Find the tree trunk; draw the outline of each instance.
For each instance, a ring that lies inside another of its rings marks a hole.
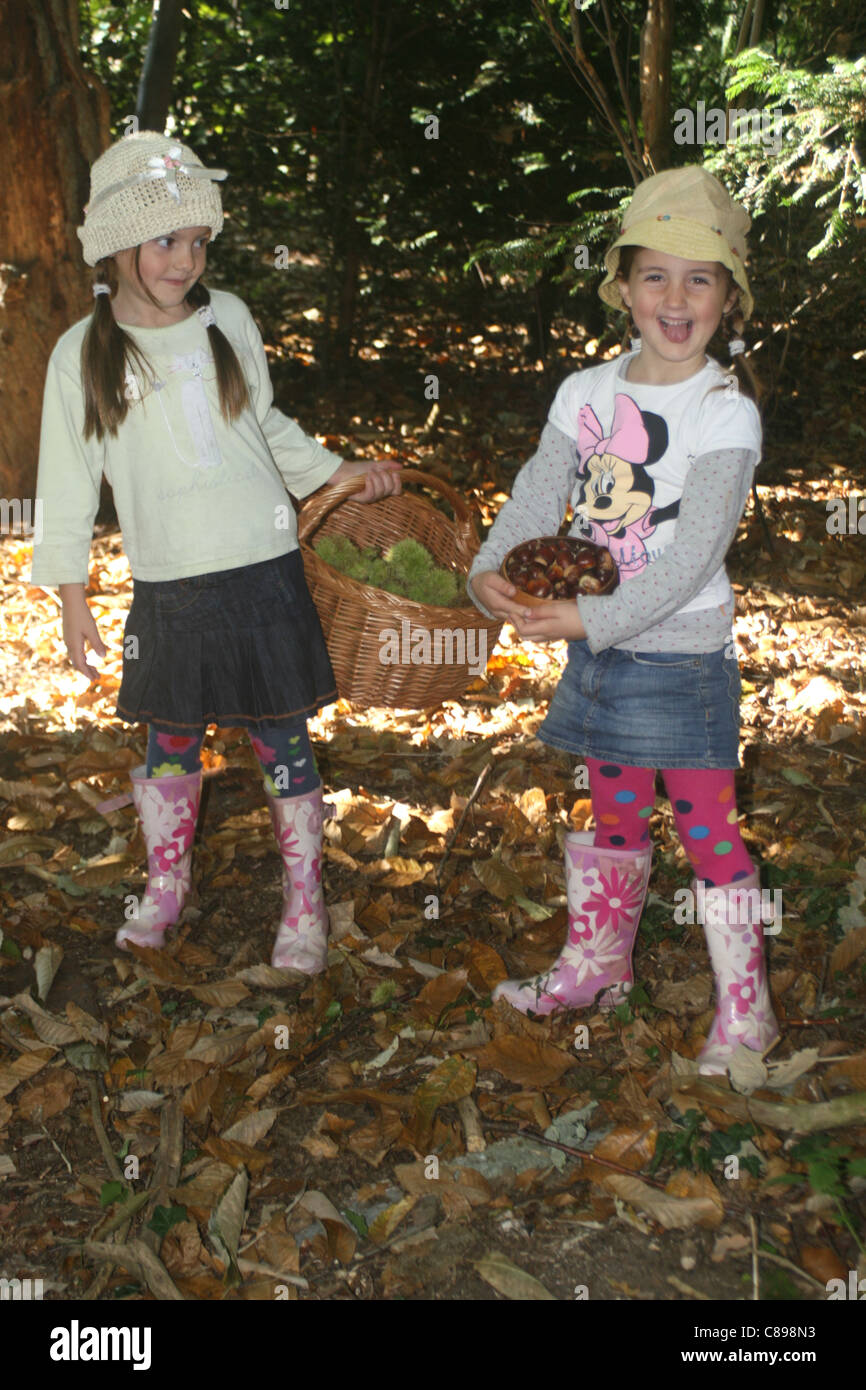
[[[648,0],[646,15],[640,38],[640,84],[641,110],[646,154],[654,172],[658,172],[670,166],[672,142],[670,102],[673,25],[673,0]]]
[[[82,68],[78,48],[78,6],[75,0],[0,0],[0,163],[4,184],[0,207],[0,492],[5,499],[34,497],[42,398],[47,360],[59,336],[89,310],[92,302],[76,229],[89,194],[88,166],[109,142],[107,93],[99,82]]]
[[[136,113],[141,129],[164,132],[172,89],[181,29],[183,0],[156,0],[155,13],[151,28],[138,91]]]
[[[363,90],[357,104],[357,136],[351,149],[349,145],[346,116],[341,117],[340,142],[337,164],[337,190],[333,260],[334,276],[339,275],[339,287],[336,296],[336,321],[333,326],[328,322],[329,341],[326,348],[326,361],[341,373],[352,357],[360,274],[363,263],[363,231],[358,219],[358,206],[370,172],[375,151],[375,128],[394,18],[391,0],[373,0],[370,16],[370,35],[367,50]],[[359,21],[355,32],[360,39],[363,30]]]

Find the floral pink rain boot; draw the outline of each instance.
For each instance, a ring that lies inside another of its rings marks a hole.
[[[178,776],[146,777],[144,765],[132,770],[131,777],[134,804],[141,822],[147,853],[148,883],[135,917],[126,922],[116,935],[115,944],[123,948],[127,942],[154,948],[163,947],[166,932],[179,918],[190,886],[192,848],[201,795],[202,771]]]
[[[741,1044],[762,1055],[781,1035],[772,1007],[765,968],[763,933],[760,910],[750,911],[750,898],[736,898],[742,891],[757,890],[756,903],[760,901],[760,880],[756,871],[747,878],[731,884],[703,890],[703,921],[716,986],[716,1010],[707,1041],[698,1058],[700,1074],[723,1075],[737,1046]],[[693,881],[693,891],[699,886]]]
[[[493,992],[493,1000],[504,999],[521,1012],[546,1016],[562,1008],[581,1008],[592,1004],[601,991],[600,1008],[612,1008],[626,997],[633,984],[631,956],[648,885],[652,852],[594,848],[592,832],[569,832],[564,843],[568,908],[568,933],[565,947],[547,972],[523,981],[509,980],[500,983]]]
[[[324,901],[321,879],[323,796],[320,786],[309,792],[297,797],[279,798],[268,794],[271,819],[283,862],[283,904],[281,921],[270,963],[276,968],[290,968],[312,975],[320,973],[326,968],[329,921]]]

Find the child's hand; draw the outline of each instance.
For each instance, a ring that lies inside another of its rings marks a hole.
[[[64,597],[62,617],[63,635],[70,661],[74,668],[87,676],[90,681],[97,681],[100,677],[100,672],[86,661],[85,650],[86,644],[98,655],[103,658],[107,655],[107,650],[101,639],[93,616],[82,594],[81,598],[69,599]]]
[[[515,601],[513,596],[517,593],[516,586],[507,580],[497,571],[484,571],[473,577],[469,586],[482,604],[496,617],[507,618],[513,621],[517,615],[527,617],[533,612],[530,606]]]
[[[402,465],[395,460],[380,459],[371,461],[351,462],[343,461],[331,478],[328,485],[332,485],[352,477],[365,475],[365,486],[363,490],[355,494],[353,500],[361,502],[370,502],[388,495],[398,495],[401,490],[401,477]]]
[[[572,599],[548,601],[543,607],[531,608],[529,617],[512,618],[514,627],[522,639],[539,642],[561,640],[578,640],[586,638],[586,631],[579,614],[577,602]]]

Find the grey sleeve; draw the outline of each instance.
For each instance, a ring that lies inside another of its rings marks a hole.
[[[476,606],[489,617],[493,617],[474,596],[471,589],[471,578],[484,571],[497,570],[508,551],[523,541],[557,533],[563,520],[577,474],[578,458],[576,442],[549,422],[544,428],[537,451],[523,467],[515,479],[511,497],[503,506],[470,568],[468,592]]]
[[[689,601],[719,569],[734,536],[748,496],[758,455],[752,450],[742,448],[713,451],[697,458],[687,473],[673,540],[647,568],[606,596],[580,597],[577,601],[591,651],[595,653],[634,638],[662,622]]]

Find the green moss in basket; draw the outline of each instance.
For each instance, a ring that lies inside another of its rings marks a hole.
[[[463,580],[452,572],[436,566],[430,553],[415,540],[408,538],[394,544],[382,555],[371,546],[361,550],[348,538],[340,535],[323,537],[314,543],[314,549],[323,561],[347,576],[380,589],[426,604],[440,606],[454,605],[462,597]]]

